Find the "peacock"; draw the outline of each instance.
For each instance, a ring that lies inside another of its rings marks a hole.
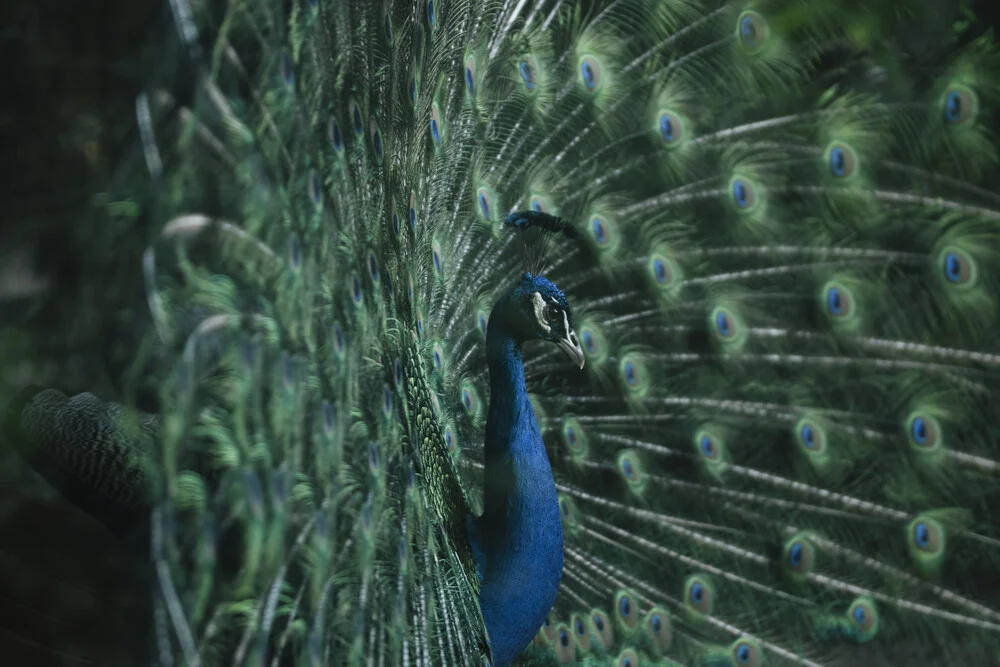
[[[906,4],[758,0],[170,0],[177,39],[136,104],[137,152],[99,202],[98,228],[140,230],[141,252],[105,248],[107,262],[133,265],[132,295],[117,312],[121,335],[108,341],[119,368],[105,388],[29,384],[6,408],[2,437],[66,501],[60,512],[90,523],[78,544],[106,545],[126,567],[129,628],[103,654],[65,645],[73,664],[190,666],[379,665],[975,665],[1000,664],[1000,429],[1000,199],[993,115],[1000,95],[1000,57],[989,30],[971,34],[968,15],[910,49],[893,16]]]

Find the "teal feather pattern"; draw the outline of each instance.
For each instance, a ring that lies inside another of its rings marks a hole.
[[[851,3],[778,0],[203,1],[171,3],[193,85],[153,87],[138,100],[138,125],[150,178],[123,197],[155,230],[141,262],[148,328],[119,397],[104,407],[48,389],[26,397],[10,418],[34,446],[24,457],[72,500],[116,530],[130,516],[148,532],[156,665],[460,665],[490,663],[494,643],[479,605],[482,584],[465,522],[489,501],[484,445],[492,401],[485,343],[492,309],[530,269],[564,291],[585,363],[580,369],[555,346],[525,342],[522,369],[552,470],[564,540],[562,583],[549,616],[516,665],[983,665],[1000,663],[1000,431],[994,422],[1000,391],[1000,201],[994,116],[1000,90],[1000,57],[990,33],[960,43],[950,31],[924,53],[901,59],[878,12]],[[559,217],[574,232],[527,240],[503,221],[521,210]],[[138,410],[140,392],[156,395],[156,414]]]

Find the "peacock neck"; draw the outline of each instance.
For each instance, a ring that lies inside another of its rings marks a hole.
[[[509,453],[515,455],[530,454],[530,448],[535,444],[528,438],[504,437],[512,435],[519,420],[524,418],[526,410],[530,410],[533,422],[534,417],[527,391],[523,369],[521,345],[514,337],[499,327],[490,329],[487,341],[487,357],[490,375],[491,399],[487,425],[487,436],[485,444],[485,456],[487,461],[497,461]]]
[[[531,402],[527,391],[522,362],[521,342],[506,324],[501,302],[492,314],[487,336],[487,354],[491,390],[484,449],[485,477],[484,501],[485,519],[507,524],[521,515],[511,510],[521,508],[527,501],[533,507],[538,503],[555,499],[551,469]]]
[[[504,321],[501,303],[491,316],[487,339],[491,394],[486,428],[484,472],[484,514],[470,523],[470,538],[482,582],[480,602],[497,665],[508,665],[531,640],[538,631],[555,600],[561,578],[563,561],[563,537],[556,488],[540,431],[526,388],[520,342]]]

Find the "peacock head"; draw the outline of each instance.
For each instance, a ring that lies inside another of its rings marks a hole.
[[[585,357],[577,335],[572,327],[572,317],[568,302],[564,294],[555,284],[543,277],[525,273],[520,281],[501,303],[506,302],[506,306],[502,308],[505,325],[521,340],[540,339],[555,343],[576,363],[579,368],[583,368]]]

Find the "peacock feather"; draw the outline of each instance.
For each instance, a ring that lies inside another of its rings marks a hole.
[[[108,199],[105,224],[149,230],[134,278],[143,302],[129,306],[128,361],[109,395],[52,388],[23,391],[8,412],[5,433],[35,470],[148,562],[149,647],[140,664],[175,665],[659,665],[1000,665],[1000,433],[994,424],[1000,392],[1000,201],[993,115],[1000,92],[1000,57],[989,33],[968,36],[969,23],[941,29],[919,52],[906,54],[889,18],[909,4],[767,0],[170,0],[180,46],[175,78],[162,77],[136,100],[142,163]]]

